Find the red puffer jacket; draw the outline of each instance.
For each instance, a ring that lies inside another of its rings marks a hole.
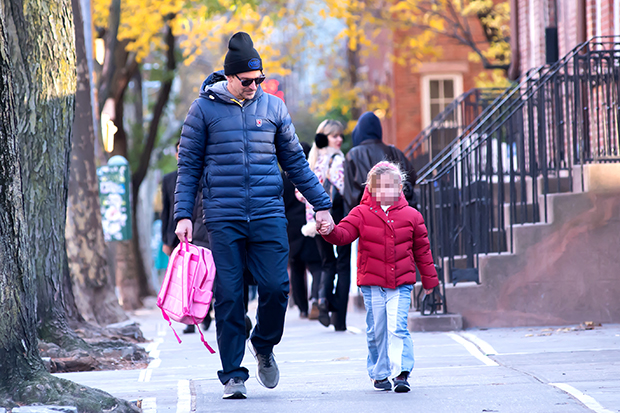
[[[395,290],[397,286],[416,283],[416,264],[421,274],[422,285],[426,289],[430,289],[438,285],[437,273],[433,261],[427,232],[422,215],[408,204],[403,194],[393,206],[388,209],[387,217],[366,188],[361,203],[356,207],[334,228],[333,232],[323,238],[334,245],[347,245],[359,237],[357,286],[379,286]]]

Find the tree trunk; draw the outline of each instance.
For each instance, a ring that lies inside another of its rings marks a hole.
[[[28,238],[33,256],[37,299],[37,317],[39,321],[39,337],[47,341],[52,341],[64,348],[78,348],[84,344],[67,325],[64,284],[68,271],[64,242],[69,148],[76,82],[73,26],[70,4],[54,3],[30,3],[27,7],[22,1],[10,0],[8,4],[7,25],[15,78],[16,96],[21,96],[16,102],[18,117],[17,132],[22,151],[20,160],[25,202],[25,215],[29,222]]]
[[[167,75],[162,83],[154,109],[146,140],[139,156],[139,163],[137,168],[132,174],[132,227],[133,236],[132,240],[119,244],[117,251],[117,263],[116,280],[120,291],[122,307],[126,310],[132,310],[142,306],[141,299],[154,293],[145,269],[140,247],[136,214],[139,190],[148,170],[153,149],[156,145],[159,126],[165,108],[169,100],[176,68],[175,47],[175,38],[170,27],[167,25],[165,40],[167,48],[166,55],[166,63]],[[124,96],[130,78],[134,77],[137,67],[124,50],[124,43],[118,43],[115,55],[116,67],[124,68],[114,78],[113,91],[112,95],[115,96],[115,124],[118,129],[115,139],[115,146],[114,153],[128,158],[129,152],[128,138],[124,126]]]
[[[358,72],[359,64],[358,50],[353,50],[349,47],[347,47],[347,69],[349,77],[351,91],[356,87],[359,80]],[[352,119],[357,120],[361,115],[360,101],[356,99],[352,102],[351,113]]]
[[[37,252],[32,235],[47,232],[58,235],[54,223],[48,220],[38,221],[48,226],[31,231],[28,215],[33,208],[28,204],[36,204],[50,198],[32,199],[25,190],[28,181],[22,180],[21,149],[24,140],[28,141],[33,130],[37,130],[50,141],[57,139],[52,132],[70,128],[66,117],[72,117],[72,108],[65,106],[71,99],[72,80],[59,78],[51,91],[42,78],[44,73],[52,74],[54,70],[50,62],[55,61],[62,65],[67,77],[71,78],[71,65],[61,57],[72,59],[72,45],[70,40],[73,36],[68,4],[31,2],[15,4],[3,0],[0,4],[0,258],[0,307],[3,311],[0,323],[0,405],[6,408],[33,403],[77,406],[79,412],[99,412],[104,411],[127,412],[140,410],[128,403],[114,398],[106,393],[51,376],[45,370],[38,352],[36,333],[35,294],[38,273],[33,257]],[[19,58],[32,55],[37,65],[30,73],[22,72],[20,78],[12,79],[12,75],[26,63]],[[23,120],[15,95],[30,105],[33,116]],[[48,49],[37,48],[37,39],[47,35],[55,35],[55,43],[46,38]],[[48,204],[49,209],[64,209],[62,199],[56,199],[56,203]],[[44,130],[38,124],[35,113],[39,115],[49,130]],[[56,111],[50,111],[50,102],[56,101]],[[62,290],[62,282],[58,282],[58,291]],[[49,152],[56,147],[50,142]],[[31,14],[26,16],[22,13],[25,9]],[[51,245],[52,252],[58,250]],[[29,94],[16,94],[25,91]],[[66,171],[66,164],[61,168]]]
[[[75,29],[77,68],[77,86],[73,138],[71,144],[71,163],[69,180],[66,231],[67,253],[74,297],[79,312],[85,321],[103,326],[129,319],[119,304],[114,289],[115,285],[110,283],[107,271],[106,250],[102,227],[94,153],[94,134],[90,88],[90,76],[88,68],[84,38],[84,29],[79,0],[72,0]]]

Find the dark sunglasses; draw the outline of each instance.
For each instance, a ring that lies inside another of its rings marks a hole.
[[[254,82],[257,86],[261,84],[267,78],[263,75],[262,75],[256,78],[250,79],[242,79],[238,77],[239,76],[235,74],[235,78],[236,76],[238,80],[240,80],[242,86],[244,87],[248,87]]]

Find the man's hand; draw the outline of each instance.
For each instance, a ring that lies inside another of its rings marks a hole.
[[[175,232],[181,243],[187,239],[188,243],[192,241],[192,235],[193,227],[191,219],[182,219],[178,221]]]
[[[328,210],[317,211],[315,218],[316,220],[317,233],[318,231],[322,235],[327,235],[333,231],[334,226],[334,222],[332,217]]]
[[[172,251],[172,248],[169,246],[164,244],[162,247],[162,251],[168,256],[170,256]]]

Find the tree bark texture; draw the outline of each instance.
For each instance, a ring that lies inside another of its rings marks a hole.
[[[6,405],[3,395],[9,394],[15,379],[29,380],[39,372],[43,371],[43,365],[38,353],[36,332],[35,299],[31,261],[29,257],[31,253],[30,244],[27,238],[27,223],[25,215],[19,157],[19,148],[16,132],[16,119],[14,95],[9,52],[8,54],[3,5],[0,9],[0,207],[0,274],[0,306],[4,314],[0,319],[0,397],[1,405]]]
[[[129,319],[118,302],[115,292],[115,285],[109,281],[105,242],[102,228],[94,150],[95,137],[93,124],[89,73],[84,40],[84,29],[79,0],[72,0],[75,29],[77,67],[77,86],[75,112],[71,145],[71,159],[68,192],[66,231],[66,245],[73,292],[77,307],[84,320],[104,326]]]
[[[347,70],[349,75],[350,83],[350,87],[352,91],[356,87],[359,80],[358,73],[359,63],[358,50],[353,50],[349,47],[347,47]],[[352,102],[351,113],[352,119],[357,120],[362,115],[359,101]]]
[[[10,408],[26,404],[50,404],[76,406],[79,412],[135,412],[139,409],[106,393],[51,376],[45,370],[38,352],[36,332],[36,268],[32,256],[36,253],[28,218],[28,204],[32,202],[29,198],[21,164],[23,140],[29,134],[21,132],[18,120],[21,114],[16,96],[28,104],[33,104],[32,108],[35,113],[39,102],[28,99],[45,88],[39,89],[34,74],[22,72],[23,77],[18,78],[12,77],[16,70],[15,58],[25,54],[13,52],[28,52],[36,37],[26,35],[40,33],[49,26],[25,20],[25,13],[20,14],[12,28],[19,27],[27,31],[7,30],[8,26],[5,16],[14,17],[16,5],[3,0],[0,3],[0,267],[0,307],[4,311],[0,321],[0,406]],[[48,23],[60,27],[68,27],[60,12],[62,4],[28,3],[18,13],[25,11],[34,15],[34,21],[40,16]],[[60,96],[70,83],[60,80],[54,89]],[[52,34],[72,37],[72,33],[61,31]],[[46,61],[41,58],[39,70],[47,69]],[[48,231],[53,232],[53,223],[48,221]],[[26,95],[16,94],[26,90],[32,94]],[[19,34],[18,38],[11,38],[10,34]],[[54,50],[55,45],[50,45],[47,51]],[[54,134],[47,134],[48,138],[54,140]],[[62,282],[58,282],[58,290],[62,290]],[[23,80],[34,82],[21,84]],[[42,233],[47,228],[38,228]],[[58,43],[64,43],[57,37]]]
[[[28,238],[32,252],[37,298],[37,317],[39,321],[39,338],[55,342],[65,348],[78,347],[83,343],[67,325],[65,303],[72,304],[72,296],[67,297],[65,285],[68,279],[68,271],[64,238],[65,234],[66,205],[71,126],[73,121],[76,84],[74,33],[71,6],[68,0],[36,2],[32,1],[7,0],[7,19],[15,79],[18,121],[17,128],[21,150],[20,160],[25,202],[25,214],[28,221]]]

